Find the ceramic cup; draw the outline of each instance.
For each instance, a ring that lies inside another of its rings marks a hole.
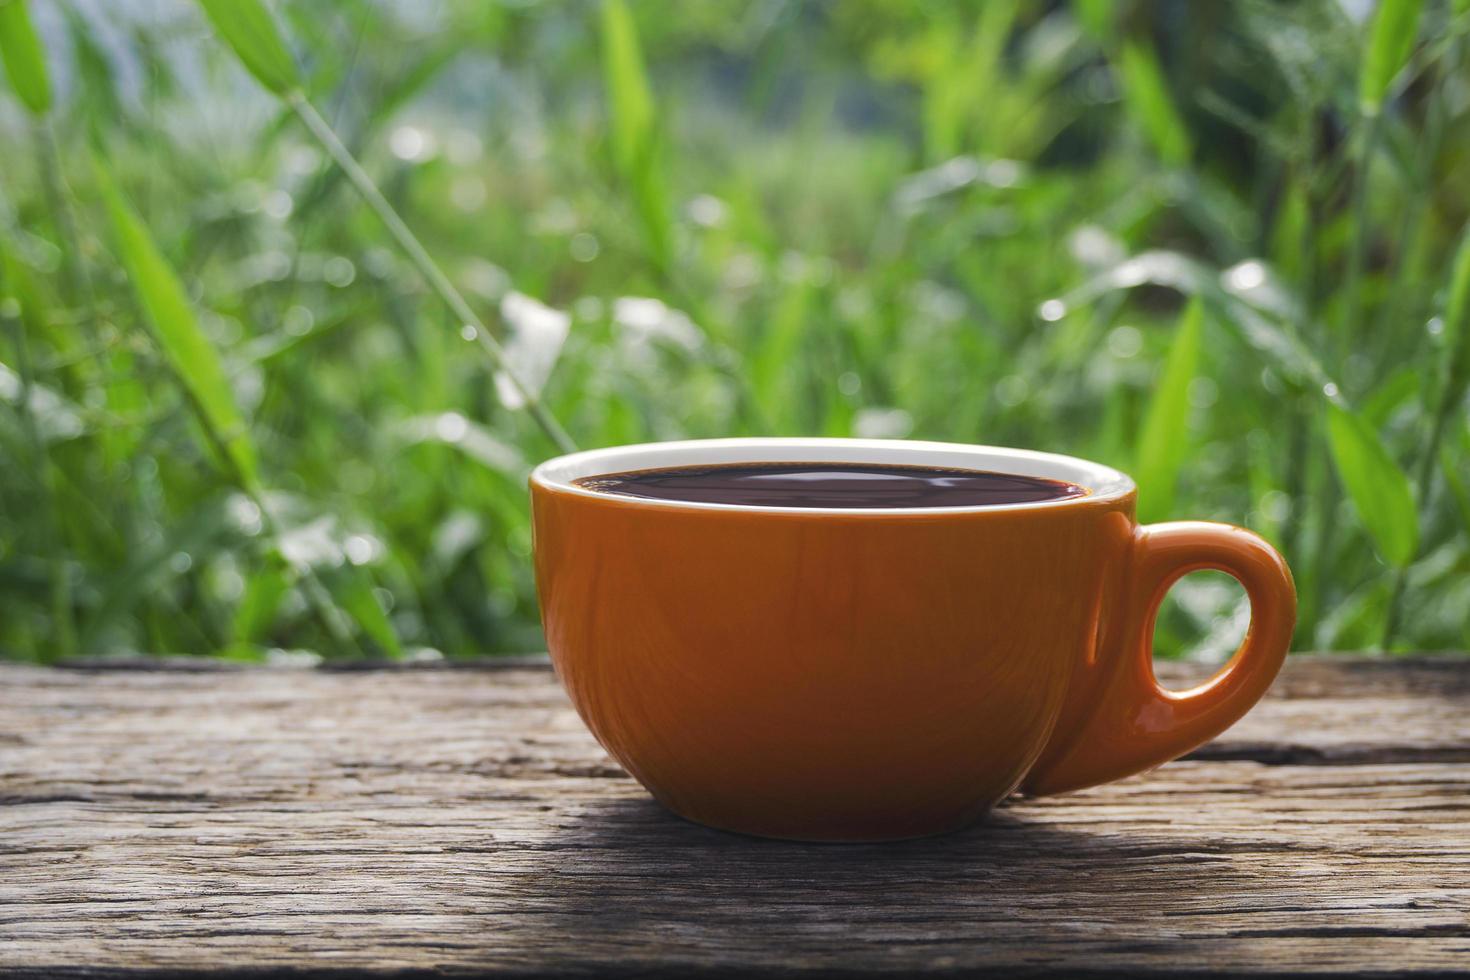
[[[607,751],[669,809],[695,822],[755,835],[818,841],[871,841],[921,836],[964,827],[1011,793],[1054,794],[1142,772],[1188,752],[1233,724],[1263,695],[1283,663],[1295,620],[1294,586],[1282,558],[1258,536],[1230,525],[1190,522],[1140,526],[1134,518],[1136,486],[1120,471],[1080,459],[1023,450],[926,442],[846,439],[724,439],[629,446],[570,454],[539,465],[531,476],[536,574],[547,641],[556,670],[580,716]],[[873,463],[980,469],[1067,481],[1087,487],[1086,496],[1032,503],[935,509],[829,509],[731,505],[640,499],[577,487],[577,478],[649,468],[781,461]],[[1174,580],[1199,569],[1219,569],[1240,580],[1252,604],[1250,631],[1236,655],[1205,684],[1179,693],[1159,687],[1151,668],[1151,641],[1159,603]]]

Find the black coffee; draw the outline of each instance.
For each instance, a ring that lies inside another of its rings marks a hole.
[[[576,479],[577,486],[604,493],[644,498],[724,504],[806,508],[934,508],[987,506],[1066,499],[1087,495],[1085,488],[1066,482],[987,471],[914,466],[842,463],[777,462],[650,469]]]

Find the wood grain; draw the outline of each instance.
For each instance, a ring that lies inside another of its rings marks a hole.
[[[895,845],[815,846],[744,839],[689,825],[661,811],[590,740],[543,665],[491,670],[298,671],[58,670],[0,667],[0,976],[357,976],[699,976],[875,974],[1140,976],[1219,972],[1265,975],[1470,975],[1470,660],[1351,661],[1295,657],[1271,697],[1217,743],[1149,775],[1065,797],[1010,802],[983,825],[956,835]],[[1166,679],[1184,687],[1195,670],[1173,666]]]

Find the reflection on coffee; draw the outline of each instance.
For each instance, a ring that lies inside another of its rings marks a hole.
[[[1087,495],[1088,489],[1068,482],[989,471],[918,466],[812,462],[773,462],[649,469],[576,479],[576,485],[602,493],[651,499],[737,505],[801,508],[942,508],[988,506],[1060,500]]]

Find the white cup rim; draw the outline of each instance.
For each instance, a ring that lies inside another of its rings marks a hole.
[[[844,438],[777,438],[751,437],[647,443],[581,451],[547,460],[532,470],[531,484],[547,490],[635,506],[680,510],[815,515],[944,515],[1003,512],[1073,506],[1117,500],[1136,490],[1132,478],[1114,468],[1074,457],[1022,449],[943,442]],[[632,497],[595,491],[575,484],[580,478],[667,467],[769,462],[833,462],[950,467],[983,470],[1071,482],[1088,490],[1086,495],[1053,500],[980,506],[929,508],[823,508],[713,503]]]

